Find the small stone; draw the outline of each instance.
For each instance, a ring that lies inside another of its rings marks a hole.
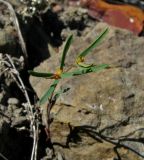
[[[11,105],[18,105],[19,104],[19,100],[18,99],[13,97],[14,98],[9,98],[8,100],[8,104]]]
[[[6,107],[4,105],[0,104],[0,110],[3,111],[4,111]]]
[[[12,120],[12,125],[10,126],[15,127],[21,127],[28,124],[28,119],[27,121],[26,117],[22,116],[20,117],[14,118],[13,122]]]
[[[19,116],[22,112],[23,109],[22,108],[18,108],[14,110],[14,113],[15,117],[19,117]]]

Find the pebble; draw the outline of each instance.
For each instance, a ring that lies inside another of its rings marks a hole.
[[[16,98],[12,98],[14,97],[8,99],[8,104],[11,105],[15,105],[19,104],[19,100]]]
[[[3,111],[4,111],[6,107],[4,105],[0,104],[0,110]]]

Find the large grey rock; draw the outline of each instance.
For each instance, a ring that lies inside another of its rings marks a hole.
[[[54,115],[54,120],[51,126],[52,137],[52,141],[59,145],[54,147],[64,154],[66,159],[71,160],[83,159],[84,160],[111,160],[118,156],[116,150],[118,147],[119,156],[124,160],[128,159],[133,160],[139,160],[144,158],[144,147],[141,140],[144,136],[143,128],[144,122],[143,114],[144,116],[144,80],[144,56],[143,52],[144,48],[144,38],[137,37],[128,31],[110,27],[109,33],[102,44],[93,51],[87,58],[88,63],[92,63],[99,64],[103,63],[110,64],[112,68],[104,70],[98,73],[92,73],[85,75],[64,80],[61,81],[58,88],[65,86],[70,88],[69,91],[61,95],[59,99],[53,107],[52,112]],[[77,55],[80,51],[84,50],[106,26],[104,23],[99,23],[96,27],[87,34],[86,37],[75,38],[74,42],[68,55],[66,61],[66,69],[74,68],[72,65]],[[40,64],[35,70],[44,72],[53,71],[58,67],[60,56],[60,54],[55,54],[49,59]],[[30,79],[31,83],[40,98],[42,94],[43,94],[53,81],[46,79],[31,77]],[[62,146],[69,147],[69,149],[63,148]],[[133,152],[134,149],[136,153]]]

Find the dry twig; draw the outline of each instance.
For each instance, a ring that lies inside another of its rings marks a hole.
[[[26,102],[28,103],[25,104],[29,118],[30,124],[31,129],[33,137],[33,146],[31,156],[31,160],[37,160],[37,153],[38,137],[38,131],[39,127],[38,120],[36,120],[36,116],[33,110],[33,108],[31,104],[30,99],[28,95],[27,91],[23,82],[18,71],[15,66],[11,58],[7,53],[6,56],[11,67],[9,67],[10,71],[10,73],[12,76],[12,77],[18,85],[18,86],[22,91],[26,99]]]
[[[9,160],[1,153],[0,152],[0,157],[4,160]]]

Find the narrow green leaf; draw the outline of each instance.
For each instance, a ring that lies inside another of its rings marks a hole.
[[[67,40],[62,54],[61,62],[60,69],[63,70],[65,59],[66,55],[71,44],[72,43],[73,35],[70,35]]]
[[[61,78],[63,79],[64,78],[69,78],[75,75],[74,74],[73,72],[65,72],[61,74]]]
[[[28,73],[33,76],[38,77],[42,77],[49,78],[53,76],[55,74],[51,73],[47,73],[37,72],[30,70],[29,69]]]
[[[96,39],[90,46],[80,53],[78,57],[85,57],[91,50],[92,52],[92,48],[93,49],[101,42],[108,32],[108,28],[106,28]]]
[[[57,92],[56,92],[54,97],[56,101],[58,99],[60,95],[68,91],[70,88],[66,87],[68,88],[62,88]]]
[[[50,87],[41,98],[39,101],[40,106],[41,105],[48,101],[49,97],[50,98],[54,91],[59,81],[60,80],[54,80],[53,84],[50,86]]]
[[[92,67],[91,68],[92,72],[98,72],[102,70],[107,68],[108,70],[109,66],[108,64],[100,64],[100,65]]]
[[[86,68],[75,70],[72,72],[68,72],[62,73],[61,78],[69,78],[73,76],[76,76],[86,74],[92,72],[98,72],[104,69],[109,67],[109,65],[105,64],[99,64],[101,65],[93,66],[92,66],[88,68]]]

